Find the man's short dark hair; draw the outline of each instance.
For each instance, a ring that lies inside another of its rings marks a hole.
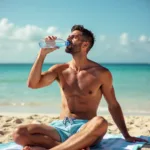
[[[71,32],[75,31],[76,30],[83,32],[82,33],[82,35],[86,41],[90,42],[90,45],[88,51],[93,47],[95,40],[94,34],[89,30],[83,27],[85,26],[82,25],[75,25],[71,28]]]

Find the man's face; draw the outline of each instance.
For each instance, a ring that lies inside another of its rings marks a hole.
[[[77,53],[81,52],[81,48],[83,41],[82,32],[77,30],[74,31],[69,35],[67,39],[70,43],[70,45],[66,47],[65,51],[68,53],[74,54]]]

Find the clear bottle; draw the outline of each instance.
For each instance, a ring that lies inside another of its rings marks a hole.
[[[55,39],[57,40],[49,41],[45,41],[45,39],[40,40],[39,44],[40,48],[52,48],[65,46],[69,46],[70,44],[70,42],[68,41],[66,41],[60,38]]]

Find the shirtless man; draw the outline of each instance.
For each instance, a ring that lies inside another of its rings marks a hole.
[[[66,47],[65,51],[71,54],[73,58],[70,62],[62,64],[57,64],[51,67],[48,71],[41,73],[42,66],[46,55],[58,49],[59,48],[55,48],[41,49],[35,62],[31,70],[28,80],[28,86],[34,89],[41,88],[50,85],[55,79],[59,85],[61,90],[62,102],[62,107],[59,120],[52,122],[49,126],[37,124],[22,125],[14,132],[13,137],[15,142],[23,146],[24,146],[24,150],[43,150],[47,149],[54,150],[74,150],[89,149],[90,146],[97,146],[97,143],[102,139],[105,134],[107,130],[108,124],[106,120],[102,117],[97,115],[97,110],[102,96],[103,94],[108,104],[108,108],[112,117],[126,140],[132,142],[141,141],[145,141],[135,137],[131,137],[128,132],[125,123],[122,111],[120,106],[116,99],[114,90],[112,82],[112,76],[109,70],[103,67],[97,63],[88,59],[87,55],[89,51],[92,47],[94,43],[94,36],[92,32],[86,29],[80,25],[76,25],[71,28],[71,33],[68,38],[70,45]],[[57,38],[53,36],[49,36],[44,40],[49,40],[53,41]]]

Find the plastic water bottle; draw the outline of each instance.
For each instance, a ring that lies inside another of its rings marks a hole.
[[[52,48],[65,46],[69,46],[70,44],[70,42],[68,41],[63,40],[63,39],[58,38],[55,40],[45,41],[45,39],[40,40],[39,44],[40,48]]]

